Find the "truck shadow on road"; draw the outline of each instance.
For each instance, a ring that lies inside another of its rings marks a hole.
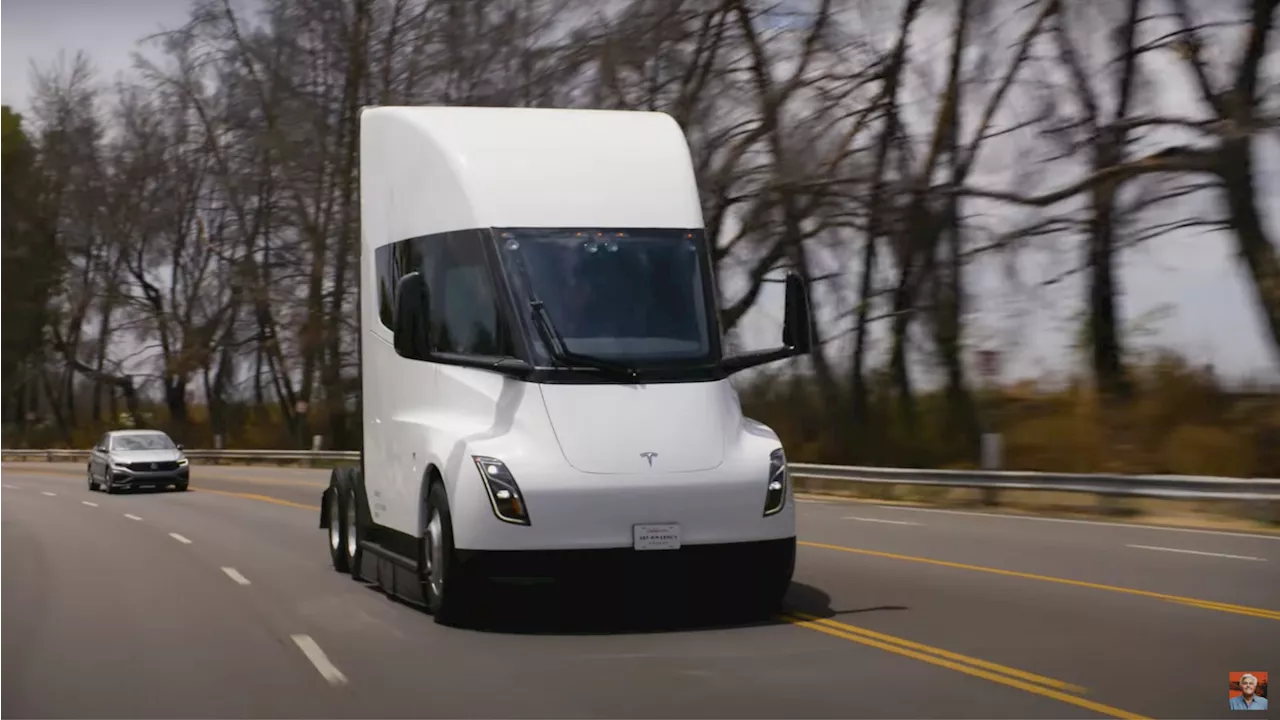
[[[708,631],[790,624],[782,615],[763,620],[740,618],[730,603],[719,603],[698,595],[672,594],[658,588],[651,588],[646,597],[609,591],[598,591],[587,594],[572,593],[549,583],[541,586],[508,586],[475,609],[474,618],[463,627],[472,631],[506,634],[544,635],[605,635]],[[908,609],[899,605],[834,610],[827,592],[813,586],[793,581],[786,599],[784,613],[800,612],[810,616],[828,618],[847,614]]]

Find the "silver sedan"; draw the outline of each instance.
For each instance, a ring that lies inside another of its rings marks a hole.
[[[156,430],[118,430],[105,433],[91,452],[87,469],[89,490],[94,491],[101,489],[110,494],[120,489],[172,487],[179,491],[188,490],[190,465],[181,445],[176,444],[166,433]]]

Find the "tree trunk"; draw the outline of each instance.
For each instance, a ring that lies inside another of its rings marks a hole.
[[[1249,139],[1225,140],[1220,151],[1221,162],[1219,171],[1224,181],[1224,189],[1231,216],[1231,225],[1236,235],[1238,252],[1252,279],[1257,301],[1270,335],[1272,348],[1280,363],[1280,263],[1275,246],[1268,237],[1257,207],[1254,192],[1253,159]]]

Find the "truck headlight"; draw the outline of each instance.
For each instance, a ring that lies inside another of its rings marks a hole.
[[[789,481],[789,474],[784,450],[780,448],[771,452],[765,505],[763,515],[768,516],[778,513],[785,507]]]
[[[531,524],[521,492],[512,474],[503,462],[494,458],[479,456],[472,456],[488,495],[494,513],[502,521],[526,526]]]

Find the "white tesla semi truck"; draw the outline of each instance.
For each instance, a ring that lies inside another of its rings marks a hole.
[[[320,527],[327,529],[333,567],[429,609],[439,622],[456,622],[482,593],[502,592],[493,579],[537,576],[605,582],[608,573],[695,578],[757,614],[777,611],[794,572],[796,523],[785,452],[773,430],[744,416],[729,377],[737,371],[810,352],[811,322],[806,288],[794,273],[787,277],[782,342],[776,349],[726,356],[711,260],[690,153],[682,130],[669,115],[653,112],[447,107],[369,107],[360,117],[360,324],[362,447],[360,466],[335,470],[322,497]]]

